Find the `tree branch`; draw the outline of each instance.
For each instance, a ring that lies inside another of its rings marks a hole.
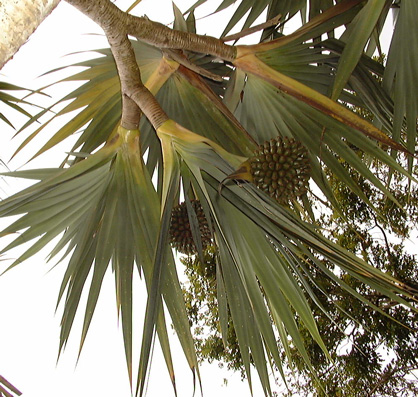
[[[106,32],[117,67],[121,84],[123,105],[121,126],[130,129],[134,129],[138,128],[140,117],[140,109],[144,113],[156,130],[168,117],[158,103],[155,98],[143,84],[141,80],[140,71],[136,61],[133,49],[127,35],[120,35]]]
[[[138,127],[141,113],[137,104],[130,98],[130,94],[143,84],[140,78],[140,72],[134,56],[133,50],[126,34],[122,34],[110,32],[111,33],[105,32],[107,37],[116,63],[120,81],[121,82],[122,104],[122,113],[121,126],[128,129],[137,129]]]
[[[236,58],[236,48],[225,44],[219,39],[209,36],[200,35],[192,33],[174,30],[167,27],[159,23],[150,20],[144,17],[136,17],[128,14],[127,17],[129,33],[142,41],[160,48],[179,49],[212,55],[231,62]]]
[[[105,29],[104,20],[111,21],[118,20],[120,24],[124,24],[126,33],[137,38],[139,40],[162,49],[166,48],[171,49],[179,49],[217,56],[227,61],[233,61],[236,56],[236,48],[225,44],[219,39],[209,36],[200,35],[192,33],[173,30],[162,24],[152,21],[145,17],[136,17],[122,11],[108,0],[66,0]]]
[[[166,49],[162,52],[169,58],[183,66],[202,76],[217,82],[222,82],[224,78],[192,63],[181,51],[177,50]]]
[[[108,0],[98,0],[93,2],[82,0],[67,0],[67,2],[75,6],[99,25],[104,30],[114,56],[121,84],[122,100],[122,115],[121,126],[128,129],[137,129],[139,124],[141,110],[156,129],[165,121],[169,118],[168,117],[158,103],[155,98],[142,83],[140,72],[131,43],[128,38],[128,33],[126,21],[127,14],[121,11]]]

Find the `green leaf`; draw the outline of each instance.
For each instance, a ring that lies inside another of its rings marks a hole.
[[[173,29],[185,32],[189,31],[188,30],[188,26],[186,21],[182,13],[178,7],[176,6],[174,2],[172,3],[174,15],[174,22]]]
[[[387,62],[383,79],[383,86],[393,99],[394,103],[393,137],[395,141],[399,142],[401,138],[401,133],[404,129],[404,118],[406,117],[407,148],[413,151],[416,140],[416,120],[418,113],[418,100],[415,95],[416,87],[418,80],[418,73],[415,66],[418,61],[418,56],[416,51],[411,51],[411,48],[416,48],[418,41],[418,35],[416,31],[416,20],[418,16],[418,3],[409,1],[400,3],[399,13],[396,23],[388,55]],[[408,163],[409,172],[411,171],[413,162],[411,158]]]
[[[380,16],[385,5],[385,0],[369,0],[350,25],[350,29],[352,29],[345,48],[339,61],[335,78],[334,84],[331,95],[331,99],[337,100],[341,92],[346,85],[348,80],[354,69],[360,59],[366,44],[370,37]]]
[[[323,174],[321,162],[325,164],[341,180],[366,202],[370,204],[368,199],[333,154],[336,153],[358,171],[361,175],[369,180],[390,197],[394,199],[391,194],[369,169],[367,165],[361,162],[349,144],[353,144],[401,173],[405,173],[405,170],[368,138],[310,107],[285,94],[278,93],[274,87],[254,76],[250,76],[247,80],[244,97],[236,112],[238,118],[246,129],[255,137],[260,144],[278,136],[286,136],[293,137],[303,143],[312,154],[311,159],[313,170],[312,177],[317,185],[332,204],[338,209],[338,205]]]
[[[87,81],[82,85],[30,119],[18,132],[20,134],[46,114],[67,101],[72,100],[28,136],[20,145],[14,155],[18,153],[25,147],[48,125],[53,121],[73,111],[79,112],[72,120],[61,128],[35,153],[34,158],[55,146],[70,136],[80,131],[83,127],[87,126],[71,150],[74,151],[81,146],[81,150],[90,153],[102,145],[116,129],[121,116],[120,93],[120,85],[114,60],[110,49],[94,50],[94,52],[102,57],[92,59],[74,64],[66,67],[81,67],[85,69],[50,85],[56,85],[64,82]],[[161,51],[133,39],[132,43],[141,73],[141,77],[146,81],[151,74],[158,68],[162,56]],[[48,72],[49,74],[65,68],[59,68]],[[48,87],[42,87],[41,91]]]
[[[151,354],[151,350],[154,334],[155,326],[161,306],[160,300],[162,279],[165,272],[169,230],[171,218],[171,214],[174,198],[177,194],[179,186],[179,167],[178,160],[171,144],[171,137],[163,134],[159,136],[162,142],[163,157],[164,165],[162,202],[163,208],[161,216],[161,222],[154,260],[153,262],[152,279],[147,302],[141,351],[140,364],[139,363],[137,390],[136,394],[143,395],[144,390],[149,358]]]
[[[16,176],[28,176],[36,179],[41,178],[40,182],[5,200],[0,205],[0,215],[25,214],[2,232],[8,234],[27,229],[3,250],[6,251],[40,236],[11,266],[14,266],[33,255],[55,237],[64,232],[51,253],[51,258],[57,255],[59,251],[65,249],[62,259],[70,255],[68,264],[59,293],[59,301],[64,300],[64,309],[61,328],[59,352],[63,350],[67,342],[89,273],[94,273],[89,288],[81,339],[80,352],[84,343],[94,312],[101,289],[103,278],[111,262],[115,276],[118,310],[121,314],[127,364],[130,377],[132,372],[132,276],[135,261],[140,273],[144,274],[150,297],[148,310],[155,313],[153,324],[156,328],[171,379],[174,385],[174,374],[168,337],[162,304],[163,298],[188,361],[193,372],[197,371],[197,362],[180,286],[171,252],[167,250],[166,238],[161,236],[156,261],[164,270],[157,287],[153,286],[153,261],[160,225],[160,201],[142,160],[138,131],[129,131],[119,128],[116,137],[100,150],[68,168],[52,170],[35,170],[18,172]],[[163,223],[164,231],[168,226],[169,216],[165,215]]]
[[[360,131],[366,135],[393,148],[406,152],[405,148],[397,143],[371,124],[346,108],[307,86],[269,67],[252,54],[237,57],[234,64],[243,70],[259,77],[267,81],[280,90],[302,101],[341,122]]]

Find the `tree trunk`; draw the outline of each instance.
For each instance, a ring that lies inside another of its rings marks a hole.
[[[0,21],[1,25],[0,40],[0,70],[6,64],[26,41],[45,18],[56,7],[60,0],[4,0],[0,2]]]

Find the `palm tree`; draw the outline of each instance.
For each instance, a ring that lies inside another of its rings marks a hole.
[[[49,257],[67,258],[68,264],[58,297],[65,302],[60,339],[60,352],[68,340],[83,288],[89,289],[80,345],[81,350],[94,312],[106,269],[110,266],[115,274],[117,301],[121,317],[128,372],[132,383],[132,277],[136,270],[144,277],[148,295],[136,390],[142,396],[155,333],[160,343],[170,376],[175,387],[173,366],[167,330],[167,315],[171,319],[192,371],[199,377],[197,361],[169,237],[172,210],[184,200],[194,253],[202,258],[204,249],[200,220],[205,218],[216,253],[216,283],[221,333],[227,341],[229,312],[234,326],[245,371],[251,387],[251,365],[255,367],[266,395],[272,395],[268,373],[270,365],[281,373],[281,352],[296,348],[313,374],[316,370],[309,359],[297,323],[301,321],[316,343],[327,353],[308,301],[326,311],[313,291],[321,289],[312,273],[313,267],[378,312],[388,314],[345,283],[341,275],[346,273],[414,311],[417,289],[382,272],[323,236],[317,223],[315,207],[322,205],[344,216],[326,177],[329,171],[373,210],[373,205],[341,163],[345,162],[395,204],[399,205],[387,187],[394,172],[403,176],[412,185],[418,106],[416,93],[418,36],[414,25],[418,15],[417,1],[368,0],[317,1],[243,0],[227,25],[220,39],[196,34],[194,12],[204,1],[199,1],[183,14],[176,7],[174,29],[118,9],[110,0],[66,0],[102,27],[111,47],[95,51],[102,56],[75,65],[85,69],[64,80],[85,82],[82,86],[31,118],[22,129],[33,127],[38,120],[66,100],[72,101],[31,132],[18,150],[22,149],[51,121],[74,110],[80,111],[32,156],[38,156],[74,134],[82,132],[59,168],[11,172],[6,175],[40,181],[0,203],[0,216],[23,215],[0,234],[21,233],[2,250],[2,254],[32,239],[34,243],[13,262],[9,269],[30,258],[54,238],[60,236]],[[397,9],[397,18],[385,68],[370,57],[380,46],[379,35],[392,7]],[[300,14],[304,24],[290,35],[283,35],[283,28],[291,18]],[[238,45],[237,40],[254,31],[262,31],[260,43],[252,45]],[[293,171],[280,174],[261,172],[276,160]],[[390,169],[386,181],[375,176],[372,158]],[[373,125],[343,104],[364,108],[374,114]],[[226,36],[245,14],[249,13],[239,34]],[[254,27],[254,21],[267,9],[266,23]],[[224,0],[215,12],[228,8],[234,2]],[[409,160],[407,170],[396,160],[404,156]],[[88,288],[85,284],[90,272],[94,275]],[[358,157],[355,148],[361,149],[367,156]],[[344,32],[337,40],[337,27]]]

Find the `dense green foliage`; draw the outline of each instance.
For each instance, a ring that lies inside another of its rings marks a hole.
[[[328,395],[358,396],[363,395],[408,395],[407,390],[417,393],[418,389],[411,371],[417,368],[418,345],[415,331],[418,324],[418,316],[406,308],[359,282],[346,273],[341,275],[347,285],[363,295],[383,312],[375,312],[341,288],[336,286],[318,270],[315,277],[317,283],[328,296],[327,300],[318,290],[318,296],[331,317],[331,322],[319,309],[314,310],[322,334],[335,364],[331,366],[313,343],[306,339],[312,359],[316,364]],[[409,192],[404,180],[392,178],[392,192],[406,211],[402,210],[388,200],[360,178],[359,182],[379,212],[384,217],[378,217],[362,205],[356,196],[351,194],[344,185],[334,180],[334,189],[341,201],[346,219],[336,215],[323,215],[320,222],[329,235],[349,250],[363,257],[375,266],[394,275],[406,284],[412,286],[416,285],[418,278],[415,257],[409,253],[411,243],[410,238],[417,221],[418,197],[416,188]],[[298,379],[294,386],[315,388],[314,380],[310,377],[306,383]],[[296,367],[303,373],[303,363],[294,355]]]

